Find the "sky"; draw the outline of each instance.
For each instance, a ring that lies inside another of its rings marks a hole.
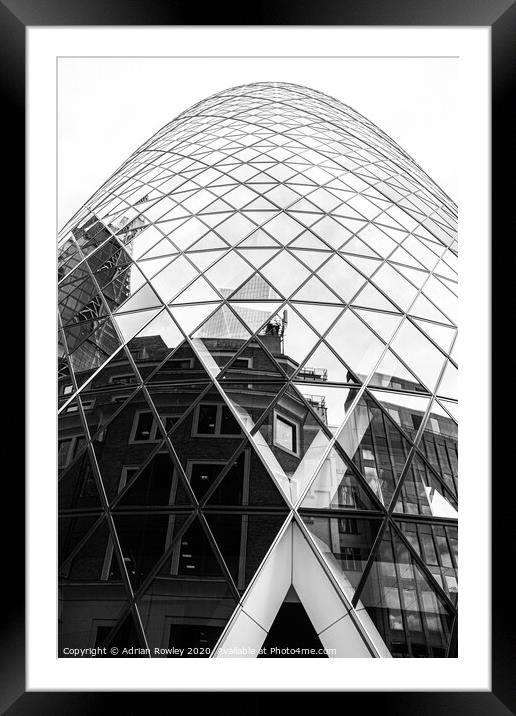
[[[259,81],[294,82],[329,94],[362,114],[390,136],[411,156],[452,199],[457,199],[457,143],[458,60],[452,58],[110,58],[58,58],[58,227],[62,226],[127,158],[135,150],[164,125],[193,104],[215,93],[234,86]]]

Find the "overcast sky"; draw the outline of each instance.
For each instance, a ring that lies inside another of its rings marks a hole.
[[[228,87],[259,81],[283,81],[304,85],[331,95],[360,112],[394,139],[453,199],[457,199],[457,102],[458,60],[446,58],[300,58],[60,58],[58,66],[58,224],[64,224],[133,151],[170,120],[196,102]]]

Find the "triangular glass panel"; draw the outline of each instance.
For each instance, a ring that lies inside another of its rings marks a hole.
[[[170,305],[206,302],[221,300],[220,296],[208,283],[205,279],[201,276],[191,284],[180,294],[174,299]]]
[[[83,450],[70,466],[64,470],[60,476],[58,484],[58,504],[59,510],[100,508],[102,505],[98,489],[94,470],[91,463],[90,456],[88,450]],[[81,439],[85,445],[85,437],[73,438],[60,437],[58,444],[58,455],[60,459],[66,450],[71,455],[75,449],[80,450]]]
[[[304,522],[329,566],[336,576],[348,599],[352,598],[359,583],[381,524],[381,519],[361,516],[341,514],[333,516],[325,516],[303,510],[301,515]],[[329,509],[338,508],[340,502],[356,501],[353,496],[356,492],[356,487],[341,477],[342,482],[334,488],[321,482],[319,486],[321,497],[325,492],[328,496],[336,489]]]
[[[341,303],[341,299],[324,284],[323,284],[321,280],[315,276],[312,276],[300,289],[293,294],[292,299],[298,301],[308,301],[326,303]]]
[[[186,518],[186,514],[159,513],[145,512],[146,513],[114,514],[113,518],[123,558],[133,590],[139,588],[172,543],[174,535],[180,528]]]
[[[154,367],[156,362],[161,360],[170,353],[170,351],[184,342],[185,338],[171,317],[167,310],[163,310],[145,325],[143,329],[128,342],[127,346],[144,379]]]
[[[327,251],[318,251],[306,249],[299,249],[292,249],[292,253],[308,267],[312,271],[316,271],[320,265],[330,257],[331,253]]]
[[[367,395],[363,394],[336,438],[346,454],[365,478],[371,488],[387,508],[403,470],[412,446],[402,435],[399,429]]]
[[[363,256],[367,256],[379,258],[379,254],[374,251],[366,244],[362,240],[355,236],[353,236],[340,249],[342,253]],[[352,261],[351,257],[349,260]]]
[[[210,314],[215,313],[215,309],[219,306],[219,303],[213,302],[212,303],[185,305],[169,305],[170,312],[173,316],[182,330],[187,335],[191,335],[194,331]]]
[[[206,506],[211,507],[231,507],[244,506],[261,507],[265,509],[272,507],[285,507],[285,502],[276,485],[256,453],[253,447],[248,443],[231,465],[219,466],[219,471],[217,477],[221,475],[223,467],[225,474],[221,481],[216,484],[214,489],[208,488],[205,494]]]
[[[239,244],[239,249],[250,247],[272,247],[278,249],[282,246],[270,236],[261,229],[257,229],[257,230]]]
[[[401,314],[393,314],[367,310],[356,309],[356,313],[361,317],[363,321],[379,335],[381,339],[388,343],[401,321],[403,317]]]
[[[452,324],[423,294],[419,294],[414,303],[410,308],[408,312],[410,316],[418,317],[429,320],[447,324]]]
[[[370,390],[368,392],[378,401],[400,428],[413,440],[414,440],[420,425],[425,416],[430,402],[431,396],[422,396],[399,392],[389,391]]]
[[[141,658],[148,655],[144,652],[145,644],[141,641],[134,614],[131,610],[128,615],[122,619],[122,622],[111,630],[106,626],[102,629],[98,627],[97,632],[96,646],[102,646],[109,647],[106,654],[100,654],[101,657],[108,658],[112,657],[111,649],[115,647],[118,649],[118,655],[124,658]]]
[[[159,313],[161,318],[166,314],[159,308],[146,310],[120,315],[115,315],[114,320],[125,342],[130,342],[140,331],[142,336],[144,333],[142,329],[154,319]]]
[[[366,609],[387,646],[394,657],[445,657],[450,638],[453,615],[417,565],[414,558],[393,530],[387,527],[371,570],[360,594],[356,610]]]
[[[211,341],[224,339],[236,341],[244,341],[250,338],[251,334],[228,305],[224,304],[206,321],[192,334],[194,339],[202,339],[208,349],[216,350],[220,346],[217,344],[207,344],[205,339]]]
[[[410,283],[397,271],[385,262],[374,275],[372,281],[404,311],[407,310],[417,293],[417,288]]]
[[[335,254],[331,259],[322,266],[318,271],[318,276],[324,280],[332,290],[346,302],[349,302],[356,294],[365,282],[365,278],[341,257]]]
[[[340,248],[350,237],[352,232],[329,216],[326,216],[311,227],[311,231],[326,242],[331,248],[336,249]]]
[[[457,387],[458,379],[458,369],[449,361],[448,361],[437,390],[438,395],[446,398],[457,399],[458,397],[458,385]]]
[[[374,335],[358,317],[351,312],[347,310],[325,337],[326,342],[330,345],[337,355],[342,357],[354,372],[359,379],[364,379],[372,369],[378,360],[384,348],[384,344],[378,339]]]
[[[280,299],[279,295],[265,279],[259,274],[255,274],[234,293],[231,297],[232,300],[263,300]]]
[[[253,267],[241,258],[236,252],[233,251],[226,255],[209,269],[205,273],[206,278],[212,283],[221,295],[228,296],[231,292],[242,284],[253,272]]]
[[[334,383],[357,383],[350,370],[335,354],[326,343],[322,342],[306,360],[305,364],[302,365],[295,377],[296,381],[303,381],[318,385],[325,382]],[[314,391],[318,390],[314,387]]]
[[[316,236],[308,231],[306,231],[289,244],[289,249],[296,249],[321,250],[329,253],[329,247]]]
[[[428,393],[428,389],[424,388],[414,375],[407,369],[403,365],[389,349],[376,368],[374,373],[369,382],[369,386],[378,387],[391,388],[395,390],[403,390]]]
[[[194,244],[191,245],[188,249],[189,255],[192,251],[219,250],[229,249],[229,244],[223,240],[213,232],[211,232],[200,239]]]
[[[162,433],[142,390],[140,390],[127,402],[121,408],[117,402],[107,400],[98,425],[99,429],[93,437],[92,442],[104,488],[110,502],[116,496],[127,482],[127,475],[142,465],[155,449],[162,438]]]
[[[450,326],[446,326],[418,319],[414,319],[416,324],[446,353],[449,351],[452,341],[456,334],[456,330]]]
[[[259,431],[261,436],[260,444],[267,445],[285,475],[289,478],[293,476],[304,456],[321,431],[321,425],[307,406],[297,386],[290,386],[275,403],[272,410],[268,412],[266,419],[260,424]],[[327,414],[323,401],[318,403],[314,399],[311,405],[312,409],[318,416],[324,425]]]
[[[426,565],[435,580],[447,594],[454,604],[457,600],[457,526],[448,524],[442,525],[422,524],[411,521],[394,520],[396,524],[410,544]]]
[[[158,258],[151,258],[147,260],[140,260],[138,265],[140,269],[148,281],[150,279],[162,269],[169,264],[174,255],[168,255]]]
[[[332,448],[321,465],[314,480],[302,501],[300,509],[305,510],[323,509],[327,510],[340,509],[363,510],[381,510],[381,501],[375,500],[365,483],[347,464],[336,449]]]
[[[167,352],[165,360],[164,360],[156,366],[156,360],[144,371],[143,366],[139,367],[140,372],[145,375],[146,385],[157,384],[169,385],[176,383],[185,383],[185,381],[199,382],[203,381],[207,384],[210,379],[206,371],[200,362],[187,341],[183,340],[173,351]]]
[[[60,567],[68,558],[79,544],[88,534],[99,519],[100,513],[83,516],[68,515],[64,517],[60,517],[58,521],[58,563]]]
[[[380,259],[372,258],[367,258],[360,256],[349,255],[344,252],[341,252],[348,262],[361,271],[365,276],[369,277],[376,271],[380,264]]]
[[[144,465],[134,464],[130,467],[125,468],[119,488],[121,495],[112,509],[131,507],[160,507],[183,506],[192,504],[187,495],[178,471],[167,449],[164,447],[147,459]]]
[[[292,307],[283,311],[282,341],[283,355],[293,363],[298,365],[304,361],[315,345],[319,341],[319,337],[307,324]]]
[[[269,325],[273,326],[277,325],[279,330],[281,323],[281,318],[276,315],[281,303],[277,302],[263,303],[258,303],[254,301],[249,303],[238,303],[231,301],[230,305],[232,309],[246,326],[253,334],[261,329],[265,331]]]
[[[445,357],[411,322],[406,320],[390,344],[392,349],[406,363],[431,393],[435,389],[437,381],[445,361]]]
[[[421,288],[425,282],[428,276],[428,272],[423,269],[416,269],[396,264],[395,266],[396,270],[403,274],[406,278],[418,288]]]
[[[91,377],[92,373],[109,359],[115,353],[121,344],[114,326],[110,320],[106,319],[98,324],[96,329],[91,332],[69,356],[70,361],[77,385],[80,387]]]
[[[350,406],[357,393],[357,388],[338,387],[330,386],[324,384],[296,383],[295,388],[301,392],[308,404],[331,433],[335,433],[339,429]]]
[[[194,264],[198,270],[202,272],[216,261],[222,257],[224,253],[224,249],[216,249],[218,250],[188,251],[188,257]]]
[[[437,517],[457,519],[458,515],[456,508],[456,502],[453,496],[433,474],[417,454],[411,463],[408,471],[404,479],[401,492],[394,508],[395,513],[430,515]]]
[[[191,282],[193,278],[198,276],[198,272],[190,262],[181,254],[179,257],[172,261],[169,265],[154,276],[152,280],[153,287],[159,295],[163,303],[167,303],[177,295],[185,287]]]
[[[205,513],[206,520],[226,564],[239,591],[244,592],[257,570],[285,520],[287,512],[277,514],[245,514]]]
[[[138,311],[150,309],[162,305],[162,303],[149,283],[145,283],[139,290],[134,293],[123,303],[116,308],[115,316],[116,316],[134,311]]]
[[[270,404],[275,400],[279,392],[283,387],[284,383],[258,383],[253,381],[253,383],[228,383],[224,385],[224,391],[226,396],[235,410],[247,430],[251,431],[256,423],[261,417]]]
[[[456,423],[458,422],[458,404],[457,402],[441,399],[440,398],[439,404],[443,406],[448,413],[449,413]]]
[[[159,649],[157,656],[172,658],[191,657],[208,657],[214,647],[237,605],[211,547],[197,519],[179,541],[169,559],[137,603],[150,649]],[[163,619],[163,609],[166,609],[167,618]]]
[[[259,340],[256,336],[245,346],[244,350],[233,359],[236,354],[237,350],[221,352],[220,355],[213,353],[214,362],[221,367],[225,366],[223,370],[218,377],[219,380],[226,380],[235,379],[239,381],[256,379],[265,380],[285,380],[285,373],[280,370],[279,365],[282,356],[281,351],[280,337],[277,332],[277,324],[271,321],[260,333]],[[282,366],[287,374],[292,373],[292,367],[287,363]]]
[[[384,296],[381,293],[376,287],[368,283],[353,300],[353,305],[368,308],[391,311],[396,311],[398,310],[396,306]]]
[[[104,519],[97,526],[72,559],[64,562],[59,571],[59,578],[65,583],[98,583],[101,588],[103,583],[112,581],[121,582],[122,578],[113,548],[111,538],[106,520]]]
[[[256,248],[243,248],[238,250],[238,254],[251,263],[257,270],[267,261],[279,251],[279,246],[278,249]]]
[[[308,269],[299,261],[286,251],[282,251],[267,264],[262,268],[261,273],[283,296],[287,297],[291,295],[295,290],[309,275]]]
[[[291,305],[296,308],[303,316],[307,323],[321,335],[325,333],[338,316],[342,313],[342,306],[333,306],[303,303],[298,305],[294,300]]]

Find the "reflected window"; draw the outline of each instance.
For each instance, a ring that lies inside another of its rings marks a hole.
[[[134,374],[125,374],[123,375],[115,375],[110,377],[109,382],[116,385],[127,385],[136,383],[136,378]]]
[[[193,423],[194,427],[193,432],[193,436],[237,436],[241,435],[241,430],[234,416],[226,405],[218,404],[207,404],[201,403],[196,409]]]
[[[298,454],[298,426],[294,422],[290,421],[278,414],[275,414],[274,427],[274,444],[279,447],[295,454]]]
[[[158,426],[151,411],[145,411],[136,413],[131,433],[130,442],[147,442],[159,439]]]

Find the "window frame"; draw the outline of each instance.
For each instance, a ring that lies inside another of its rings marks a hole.
[[[195,406],[192,423],[192,437],[201,437],[206,439],[211,438],[233,438],[231,439],[242,438],[244,434],[243,429],[239,426],[239,433],[221,433],[222,413],[224,407],[232,413],[230,414],[234,417],[232,412],[226,403],[213,401],[202,401]],[[199,423],[200,409],[204,406],[216,406],[217,409],[215,421],[215,429],[213,433],[202,433],[198,431]],[[234,418],[237,423],[238,425],[238,420]]]
[[[273,410],[273,445],[278,448],[283,450],[288,454],[296,457],[300,457],[300,426],[294,419],[287,417],[282,413],[276,409]],[[278,419],[295,429],[294,430],[295,450],[291,450],[279,442],[277,436],[277,421]]]

